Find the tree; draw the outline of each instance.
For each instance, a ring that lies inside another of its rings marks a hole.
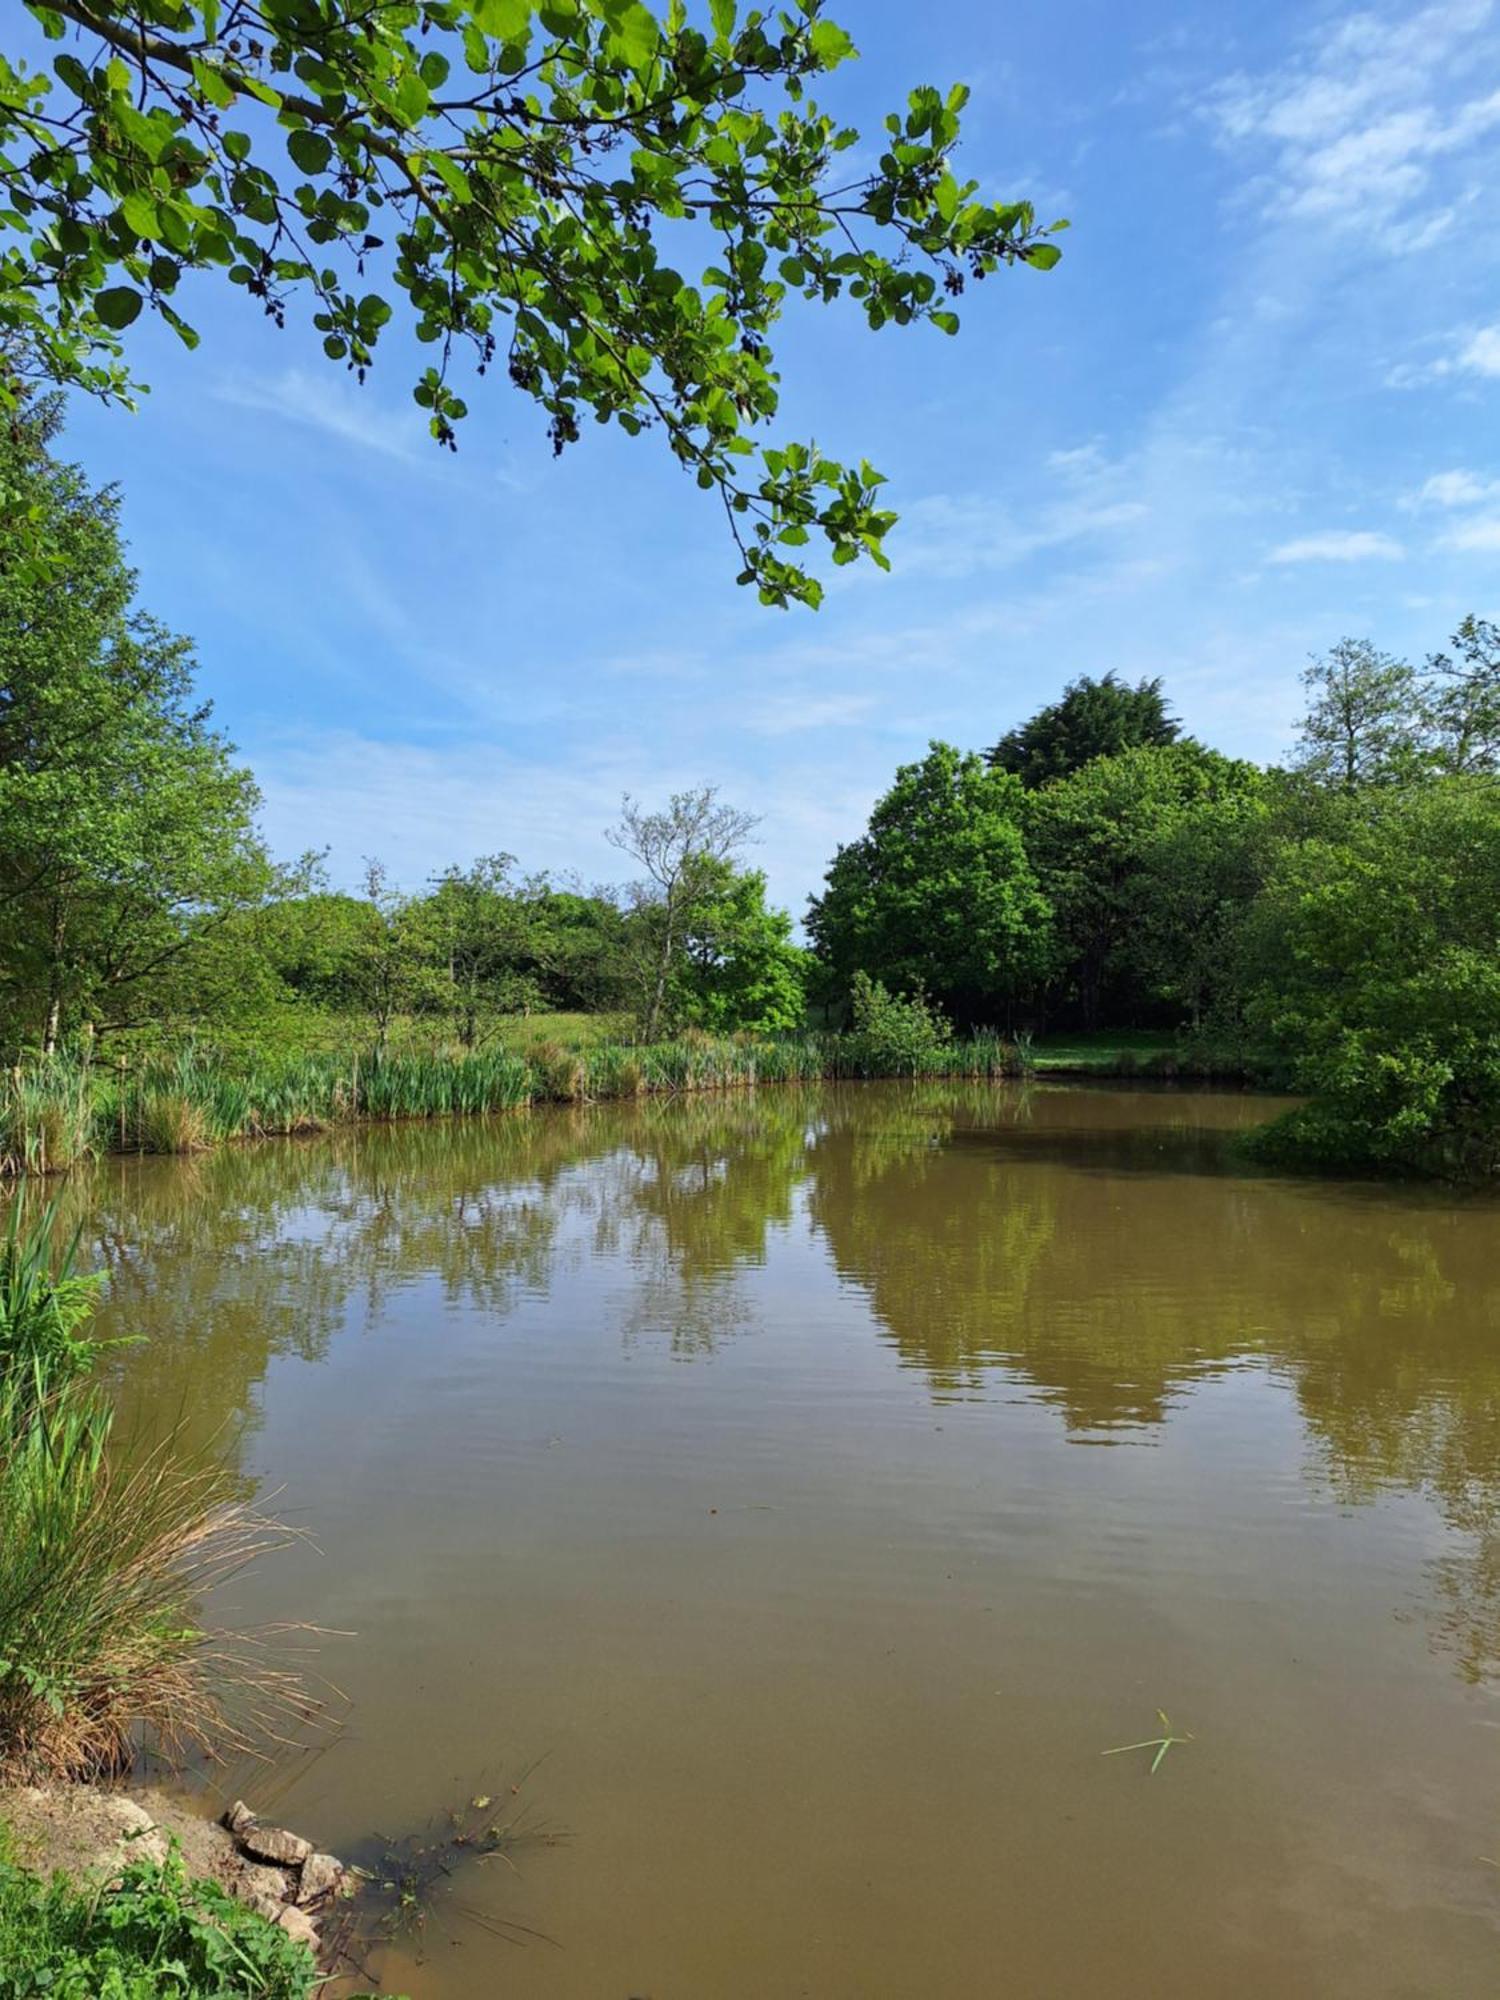
[[[475,1047],[482,1018],[487,1014],[530,1011],[540,1000],[539,957],[541,934],[536,907],[542,884],[520,885],[512,880],[513,855],[497,854],[479,858],[465,870],[452,865],[435,878],[425,913],[435,949],[446,966],[448,998],[464,1048]]]
[[[1317,781],[1349,791],[1412,776],[1422,763],[1424,719],[1420,684],[1410,664],[1377,650],[1369,640],[1342,639],[1324,657],[1314,658],[1300,677],[1310,699],[1293,758],[1294,766]]]
[[[62,566],[45,576],[0,544],[0,998],[13,1040],[33,1040],[50,1052],[70,1029],[120,1027],[140,1019],[153,989],[172,977],[179,1009],[193,1004],[181,977],[186,958],[234,914],[260,902],[278,884],[255,830],[257,789],[194,695],[191,647],[132,605],[135,579],[123,560],[114,494],[90,489],[80,472],[50,456],[59,416],[55,403],[40,403],[0,430],[0,484],[41,527]]]
[[[1139,932],[1152,869],[1168,866],[1164,844],[1195,809],[1231,797],[1255,784],[1255,771],[1188,741],[1094,760],[1028,797],[1027,841],[1040,884],[1053,910],[1059,999],[1076,1006],[1085,1028],[1095,1029],[1107,1020],[1132,1025],[1154,996],[1142,977]]]
[[[675,982],[675,1014],[693,1024],[720,1031],[778,1032],[800,1027],[805,1013],[804,951],[792,941],[793,920],[788,912],[766,906],[766,879],[762,871],[738,870],[728,861],[705,863],[697,872],[695,893],[684,917],[682,962]]]
[[[984,1020],[1028,990],[1047,961],[1050,912],[1027,855],[1021,825],[1023,790],[1014,775],[987,767],[979,756],[935,741],[923,761],[900,767],[891,788],[873,809],[865,836],[840,848],[827,872],[825,889],[810,905],[807,929],[840,997],[848,993],[857,970],[905,995],[925,988],[963,1020]]]
[[[431,933],[420,901],[392,887],[385,864],[369,857],[365,864],[364,894],[347,967],[348,992],[370,1021],[376,1058],[385,1054],[392,1025],[399,1017],[416,1011],[431,995],[434,984]]]
[[[1470,614],[1461,623],[1449,641],[1450,651],[1428,657],[1425,710],[1433,741],[1433,754],[1439,769],[1449,775],[1494,775],[1500,768],[1500,626]]]
[[[649,812],[626,793],[619,822],[605,837],[643,869],[645,878],[631,889],[636,918],[635,935],[641,947],[639,978],[641,1028],[646,1041],[656,1038],[666,1014],[672,978],[685,944],[688,913],[702,897],[714,871],[731,860],[750,839],[758,818],[720,802],[715,786],[673,794],[665,810]]]
[[[1115,755],[1132,748],[1166,746],[1179,738],[1180,725],[1168,709],[1160,678],[1141,680],[1131,687],[1110,671],[1101,678],[1079,677],[1066,686],[1063,696],[1005,735],[987,755],[992,766],[1014,773],[1031,790],[1070,774],[1097,757]]]
[[[0,57],[0,136],[10,229],[0,253],[0,339],[17,343],[52,380],[128,397],[120,336],[148,308],[196,345],[176,298],[185,272],[223,274],[278,322],[306,303],[329,359],[364,376],[395,313],[434,356],[414,387],[436,438],[450,445],[466,407],[454,380],[463,355],[483,373],[496,364],[546,411],[555,452],[575,441],[586,415],[635,433],[654,428],[701,487],[721,495],[747,581],[771,604],[819,598],[795,551],[821,531],[838,562],[874,557],[894,517],[876,505],[879,475],[797,444],[755,456],[746,434],[776,415],[779,384],[768,339],[791,293],[825,304],[847,293],[873,328],[926,321],[951,334],[965,283],[1016,261],[1047,269],[1060,254],[1028,204],[988,205],[951,168],[966,90],[916,89],[873,164],[840,176],[835,163],[860,141],[814,105],[807,87],[855,53],[850,37],[809,0],[773,16],[711,0],[702,26],[675,0],[659,16],[638,0],[407,0],[380,7],[335,0],[25,0],[49,39],[76,38],[45,73]],[[720,244],[696,283],[673,266],[665,237],[689,260],[711,232]]]
[[[1364,811],[1347,822],[1339,838],[1312,837],[1284,843],[1250,918],[1244,955],[1246,1019],[1284,1055],[1314,1102],[1274,1128],[1267,1144],[1314,1164],[1492,1176],[1500,1171],[1500,954],[1496,948],[1496,912],[1500,907],[1500,790],[1487,781],[1461,778],[1365,794]]]

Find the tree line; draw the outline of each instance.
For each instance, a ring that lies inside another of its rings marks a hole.
[[[610,836],[631,870],[624,886],[593,887],[526,873],[499,851],[403,890],[372,860],[359,894],[330,890],[317,855],[279,863],[257,832],[257,788],[195,693],[192,646],[141,610],[119,532],[118,498],[57,457],[58,404],[36,398],[0,434],[0,486],[36,525],[47,564],[0,544],[0,1043],[7,1061],[127,1035],[296,1036],[335,1018],[378,1054],[408,1021],[472,1050],[516,1012],[628,1012],[645,1040],[684,1028],[776,1033],[904,1003],[931,1027],[1097,1030],[1158,1025],[1206,1038],[1313,1091],[1296,1143],[1321,1157],[1494,1170],[1500,1121],[1500,630],[1474,616],[1418,668],[1348,639],[1306,669],[1307,710],[1291,757],[1272,770],[1223,755],[1183,733],[1159,681],[1084,676],[982,753],[941,743],[898,771],[861,834],[838,850],[808,911],[806,949],[745,856],[756,822],[704,786],[654,808],[627,798]]]

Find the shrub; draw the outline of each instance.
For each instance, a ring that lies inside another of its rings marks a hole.
[[[867,1073],[878,1075],[918,1075],[943,1066],[952,1041],[952,1025],[920,989],[908,996],[896,996],[861,970],[854,975],[851,991],[856,1049]]]

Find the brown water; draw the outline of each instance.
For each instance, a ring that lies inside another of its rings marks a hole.
[[[114,1283],[106,1330],[152,1336],[127,1363],[126,1400],[229,1442],[250,1484],[317,1535],[236,1586],[234,1612],[353,1631],[322,1643],[321,1664],[348,1694],[347,1720],[323,1755],[291,1770],[277,1810],[336,1850],[422,1823],[475,1791],[499,1794],[538,1758],[524,1794],[572,1843],[466,1869],[417,1949],[387,1954],[380,1970],[421,2000],[747,2000],[1023,1996],[1493,1996],[1500,1976],[1500,1208],[1428,1193],[1274,1180],[1232,1167],[1225,1137],[1268,1113],[1265,1099],[1125,1090],[875,1086],[684,1101],[245,1148],[195,1162],[106,1163],[92,1181],[93,1223]],[[1158,1733],[1157,1708],[1194,1736],[1149,1776],[1149,1756],[1099,1753]],[[506,1944],[467,1910],[553,1940]]]

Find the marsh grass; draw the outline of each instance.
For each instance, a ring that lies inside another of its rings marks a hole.
[[[73,1273],[71,1247],[54,1254],[55,1203],[23,1235],[14,1209],[0,1247],[0,1773],[28,1778],[113,1776],[127,1768],[143,1735],[169,1755],[244,1746],[295,1694],[292,1678],[262,1661],[253,1645],[213,1636],[200,1624],[199,1600],[285,1534],[239,1502],[233,1472],[204,1455],[179,1455],[176,1434],[146,1448],[116,1438],[114,1411],[87,1377],[102,1346],[83,1332],[97,1295],[97,1280]]]
[[[900,1050],[899,1060],[868,1035],[809,1032],[768,1037],[716,1036],[695,1030],[656,1044],[535,1033],[521,1046],[502,1040],[476,1050],[406,1050],[377,1057],[330,1054],[235,1056],[189,1047],[171,1056],[147,1055],[131,1065],[83,1064],[56,1058],[10,1073],[0,1105],[0,1172],[52,1171],[103,1151],[188,1155],[231,1140],[314,1132],[346,1124],[492,1115],[543,1102],[572,1103],[795,1083],[891,1077],[998,1079],[1023,1073],[1023,1057],[1015,1042],[992,1032]]]
[[[44,1173],[66,1171],[91,1155],[95,1144],[95,1111],[85,1067],[51,1057],[28,1068],[19,1066],[6,1073],[0,1089],[0,1173]]]

